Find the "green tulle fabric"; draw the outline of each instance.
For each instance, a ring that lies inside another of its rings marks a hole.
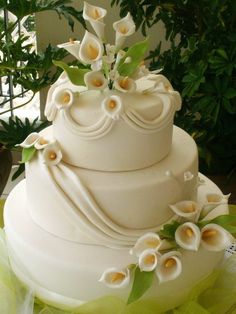
[[[220,269],[216,271],[207,278],[198,284],[190,293],[187,301],[179,307],[175,309],[169,308],[169,299],[164,300],[161,304],[154,300],[140,300],[126,307],[125,301],[113,296],[108,296],[97,300],[91,301],[83,305],[72,311],[61,310],[45,304],[41,301],[35,299],[31,291],[23,286],[14,275],[9,264],[7,251],[6,247],[4,231],[0,228],[0,313],[3,314],[157,314],[161,313],[172,314],[207,314],[211,313],[218,314],[236,314],[236,254],[232,256],[225,261]]]

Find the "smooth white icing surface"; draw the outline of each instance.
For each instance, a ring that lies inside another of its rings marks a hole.
[[[125,246],[135,242],[135,238],[146,231],[159,230],[162,225],[174,217],[169,205],[185,199],[195,199],[198,165],[196,144],[188,134],[175,126],[171,152],[167,157],[158,163],[145,169],[126,172],[106,172],[83,169],[75,167],[62,163],[52,167],[48,167],[42,162],[40,153],[27,165],[26,172],[27,194],[27,203],[32,219],[42,228],[58,236],[72,241],[88,243],[97,243],[112,246]],[[184,181],[184,174],[189,171],[194,175],[190,181]],[[50,128],[41,132],[46,139],[50,136]]]
[[[175,91],[163,92],[157,91],[147,94],[142,92],[145,86],[154,85],[153,81],[146,79],[139,80],[137,91],[128,93],[111,90],[99,91],[89,90],[84,93],[84,88],[76,86],[71,83],[63,76],[60,80],[55,83],[51,88],[48,95],[45,113],[49,120],[53,120],[53,131],[55,139],[60,143],[64,161],[75,166],[89,169],[107,171],[123,171],[139,169],[151,166],[161,160],[169,153],[171,146],[173,123],[173,118],[176,110],[180,109],[179,102],[175,100],[181,96]],[[117,120],[102,111],[102,104],[105,99],[114,95],[120,98],[122,106],[122,111]],[[68,108],[57,110],[54,103],[55,101],[53,96],[57,90],[64,90],[71,90],[74,94],[73,104]],[[160,84],[163,84],[163,76],[161,76]]]
[[[74,298],[74,304],[97,298],[105,295],[116,294],[126,298],[131,287],[130,286],[123,290],[111,290],[98,281],[103,271],[112,265],[115,267],[123,267],[134,261],[133,256],[129,255],[129,248],[119,249],[113,249],[98,245],[86,245],[64,240],[45,231],[34,223],[30,216],[27,206],[25,184],[23,180],[10,195],[7,200],[4,215],[5,227],[11,260],[14,269],[21,279],[27,283],[33,282],[32,288],[35,293],[48,301],[55,302],[55,295],[58,294],[64,296],[63,302],[68,302],[69,307],[74,305],[72,301]],[[209,274],[221,260],[223,253],[210,252],[200,248],[199,252],[184,251],[182,256],[183,270],[182,274],[176,280],[159,285],[156,282],[143,298],[152,297],[163,299],[175,293],[178,305],[196,283]],[[198,201],[205,200],[207,193],[220,193],[220,190],[208,179],[204,178],[206,184],[199,186]],[[228,205],[219,205],[211,214],[213,218],[216,215],[228,213]]]

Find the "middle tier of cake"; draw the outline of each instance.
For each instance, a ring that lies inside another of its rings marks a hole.
[[[185,132],[178,127],[174,127],[173,141],[171,151],[168,156],[158,163],[145,169],[123,172],[106,172],[84,169],[71,166],[63,162],[53,167],[48,167],[43,163],[40,151],[26,167],[26,179],[29,211],[34,222],[47,231],[62,238],[81,243],[97,243],[112,246],[119,246],[132,245],[140,235],[148,231],[158,231],[162,225],[174,219],[174,214],[168,205],[184,200],[195,200],[198,181],[198,157],[196,145],[192,138]],[[41,133],[45,138],[52,136],[50,127]]]

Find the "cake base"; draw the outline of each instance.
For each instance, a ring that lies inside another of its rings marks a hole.
[[[65,240],[55,236],[42,229],[34,223],[30,216],[26,203],[25,181],[22,181],[13,191],[7,200],[4,213],[5,229],[11,264],[13,269],[16,274],[26,285],[30,287],[38,298],[42,299],[47,303],[61,307],[74,308],[85,302],[105,296],[112,295],[127,299],[131,286],[124,289],[111,289],[107,287],[102,283],[98,281],[104,270],[112,266],[118,268],[123,267],[136,262],[136,258],[129,254],[129,248],[123,249],[114,249],[103,246],[83,244]],[[200,248],[198,252],[184,251],[181,258],[183,267],[183,271],[179,277],[173,281],[167,282],[159,285],[156,280],[153,286],[144,296],[144,298],[153,298],[157,301],[170,296],[174,295],[172,307],[177,306],[184,302],[190,290],[201,280],[210,274],[213,270],[220,262],[225,252],[210,252]],[[216,185],[204,177],[205,183],[199,187],[199,200],[202,201],[207,193],[219,193],[220,191]],[[228,214],[228,205],[219,205],[211,215]]]

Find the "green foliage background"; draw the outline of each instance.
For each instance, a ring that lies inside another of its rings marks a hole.
[[[180,91],[183,99],[182,110],[177,114],[175,123],[191,134],[198,144],[200,159],[200,168],[202,172],[227,173],[235,171],[236,167],[236,0],[130,0],[112,0],[111,5],[120,5],[120,15],[124,16],[130,11],[137,26],[141,28],[145,36],[148,29],[160,21],[164,22],[166,29],[166,39],[171,41],[171,48],[161,53],[161,44],[157,36],[157,46],[155,50],[150,52],[148,58],[150,62],[151,69],[163,68],[163,74],[169,78],[176,90]]]

